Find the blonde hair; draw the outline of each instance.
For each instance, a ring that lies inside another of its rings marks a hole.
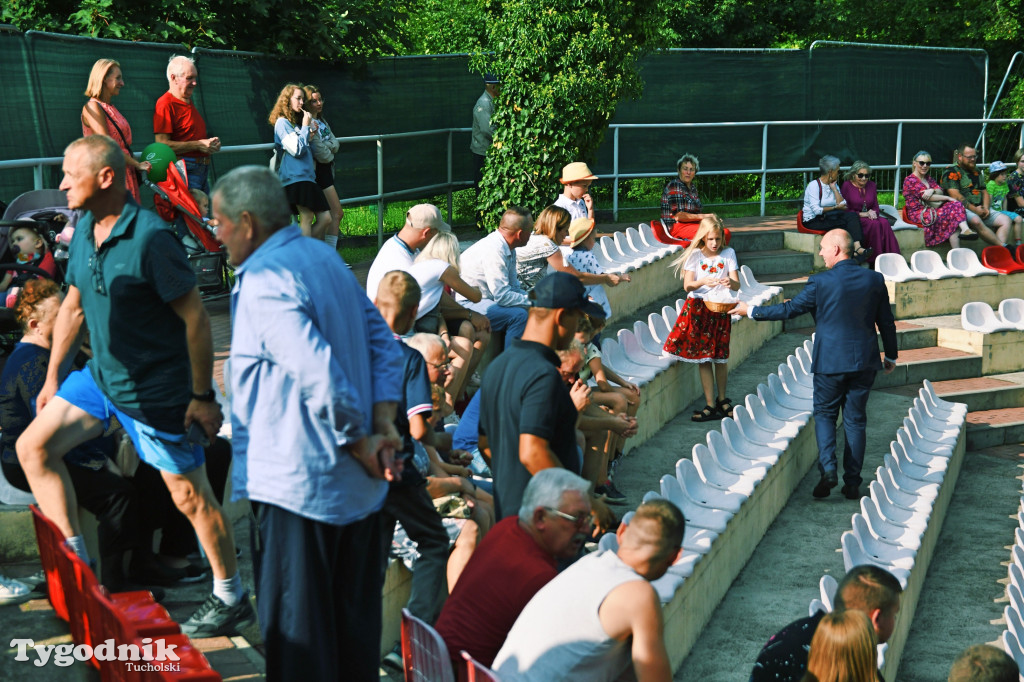
[[[683,278],[684,274],[685,265],[695,250],[703,248],[704,244],[704,240],[711,232],[718,232],[720,239],[724,239],[724,225],[720,218],[716,216],[710,216],[702,219],[698,229],[689,246],[669,264],[677,278]]]
[[[431,260],[439,260],[447,262],[458,270],[461,252],[458,239],[452,232],[439,232],[429,240],[415,259],[416,262]]]
[[[859,610],[849,609],[843,611],[826,614],[819,623],[812,640],[808,660],[807,673],[822,682],[875,682],[877,674],[877,637],[869,617]]]
[[[293,83],[287,83],[281,90],[273,107],[269,115],[268,120],[271,126],[275,126],[278,118],[284,118],[297,127],[301,123],[302,115],[298,112],[292,111],[290,107],[290,100],[295,90],[302,91],[305,97],[305,93],[301,84]]]
[[[563,208],[555,205],[551,205],[541,211],[536,220],[534,226],[534,234],[542,234],[546,236],[558,245],[556,240],[556,236],[559,231],[567,232],[571,222],[571,215]]]
[[[103,83],[111,67],[120,67],[119,61],[107,58],[101,58],[95,62],[91,70],[84,95],[91,98],[99,98],[102,91]]]

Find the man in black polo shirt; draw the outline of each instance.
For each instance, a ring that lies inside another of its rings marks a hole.
[[[575,436],[577,411],[558,370],[560,361],[555,351],[567,348],[573,339],[581,314],[604,316],[600,306],[586,298],[584,287],[577,278],[558,271],[541,279],[530,294],[531,306],[523,336],[513,341],[488,368],[482,383],[479,430],[481,451],[489,456],[495,485],[496,520],[518,514],[526,486],[534,473],[550,467],[563,467],[580,475],[582,463]]]
[[[67,277],[70,287],[57,315],[46,380],[37,399],[38,414],[16,443],[17,454],[42,512],[60,528],[71,548],[87,562],[88,556],[78,521],[76,498],[62,458],[70,449],[103,433],[114,415],[130,437],[141,459],[159,470],[176,506],[190,521],[209,560],[214,578],[213,592],[181,629],[192,638],[230,634],[256,618],[239,578],[231,527],[207,480],[202,443],[215,437],[223,419],[212,384],[212,339],[210,323],[183,247],[159,216],[124,198],[125,156],[110,138],[96,135],[74,141],[65,151],[61,189],[66,191],[69,208],[86,210],[70,246]],[[85,368],[69,375],[58,388],[58,373],[65,359],[74,355],[88,325],[94,355]]]

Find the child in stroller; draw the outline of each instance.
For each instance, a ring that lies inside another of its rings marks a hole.
[[[10,250],[16,264],[42,269],[53,279],[56,275],[56,262],[35,222],[22,221],[11,229],[9,237]],[[7,270],[0,280],[0,292],[7,292],[3,299],[7,308],[13,308],[18,292],[25,282],[41,276],[29,270]]]

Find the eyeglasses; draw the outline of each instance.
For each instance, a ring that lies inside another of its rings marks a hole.
[[[921,166],[928,167],[932,165],[932,161],[918,161],[914,162]]]
[[[591,523],[591,517],[590,512],[582,512],[576,515],[571,515],[554,508],[548,507],[544,507],[547,511],[574,524],[578,527],[582,527]]]
[[[94,252],[89,261],[89,265],[91,272],[92,285],[95,292],[101,295],[107,295],[102,268],[102,257],[99,252]]]
[[[974,155],[962,155],[965,160],[974,160],[978,159],[976,154]]]
[[[870,178],[870,173],[858,173],[857,172],[856,177],[862,179]]]
[[[452,363],[449,359],[449,361],[443,364],[439,364],[433,363],[428,362],[429,365],[441,371],[447,371],[452,367]]]

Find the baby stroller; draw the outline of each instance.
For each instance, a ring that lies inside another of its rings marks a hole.
[[[47,189],[26,192],[16,197],[6,209],[0,221],[0,274],[10,271],[25,272],[47,278],[53,278],[63,285],[67,259],[67,249],[77,216],[76,212],[67,208],[66,194],[59,190]],[[30,228],[44,240],[49,251],[53,256],[56,267],[55,275],[32,265],[16,262],[16,255],[10,247],[10,233],[22,227]],[[6,358],[21,336],[21,330],[13,310],[2,306],[0,301],[0,357]]]
[[[166,179],[156,184],[143,177],[143,182],[154,191],[156,212],[173,227],[185,246],[188,258],[196,275],[198,287],[204,300],[212,300],[223,297],[230,293],[230,270],[222,245],[216,240],[213,229],[208,226],[188,188],[186,177],[182,168],[176,163],[167,165]]]

